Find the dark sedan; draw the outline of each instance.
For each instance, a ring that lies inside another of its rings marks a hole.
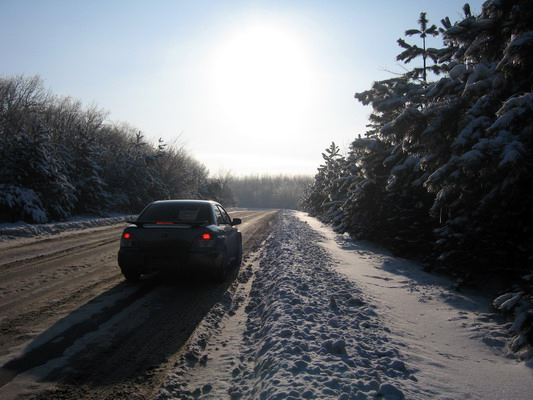
[[[218,202],[198,200],[165,200],[152,202],[144,209],[135,221],[127,221],[131,224],[125,228],[122,234],[118,256],[118,264],[127,281],[139,281],[142,274],[158,271],[178,272],[185,271],[193,271],[206,272],[219,281],[224,281],[231,266],[240,265],[242,258],[242,241],[241,232],[234,226],[241,223],[240,218],[231,219],[225,209]]]

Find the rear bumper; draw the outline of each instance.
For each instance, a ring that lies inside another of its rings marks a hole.
[[[190,251],[189,253],[171,254],[147,253],[135,248],[121,248],[118,253],[118,262],[119,266],[122,271],[128,271],[133,270],[142,273],[147,273],[156,271],[177,272],[206,272],[215,273],[220,269],[223,259],[223,251],[216,249],[203,249]]]

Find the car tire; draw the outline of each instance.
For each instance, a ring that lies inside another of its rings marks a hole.
[[[241,268],[240,267],[242,263],[243,253],[242,246],[242,242],[240,242],[238,246],[238,248],[237,255],[234,262],[234,267],[239,268]]]
[[[137,270],[123,270],[122,273],[124,276],[126,281],[131,282],[133,283],[138,282],[141,280],[141,273]]]
[[[223,254],[221,263],[218,269],[215,273],[215,281],[221,283],[225,282],[227,278],[228,272],[227,249],[224,249],[224,253]]]

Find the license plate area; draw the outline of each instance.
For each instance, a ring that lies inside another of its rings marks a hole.
[[[149,267],[154,268],[164,269],[171,268],[175,268],[179,266],[179,262],[177,258],[165,257],[149,257],[147,263]]]

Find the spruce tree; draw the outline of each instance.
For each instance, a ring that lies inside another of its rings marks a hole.
[[[352,175],[347,200],[342,207],[346,230],[356,237],[378,241],[395,250],[425,259],[431,265],[456,277],[459,284],[512,285],[521,289],[508,295],[519,300],[513,308],[517,316],[512,328],[516,335],[512,347],[517,350],[533,339],[532,255],[533,251],[533,197],[530,190],[533,179],[530,161],[533,157],[533,96],[532,92],[533,2],[523,0],[488,1],[483,6],[481,14],[476,16],[465,6],[463,19],[453,25],[448,18],[442,19],[444,48],[425,53],[436,62],[435,71],[445,71],[444,77],[432,83],[423,68],[407,72],[403,76],[375,83],[370,90],[355,95],[360,101],[373,107],[366,139],[355,139],[347,159],[358,168],[344,168],[344,176]],[[424,53],[424,49],[400,43],[405,50],[397,57],[407,62]],[[425,15],[421,15],[421,30],[409,30],[405,34],[422,35],[437,31],[425,23]],[[315,193],[315,197],[335,196],[326,190],[339,190],[335,185],[321,187],[326,193]],[[499,307],[503,304],[497,299],[494,306]]]
[[[422,40],[422,46],[421,48],[416,45],[409,44],[402,39],[398,39],[397,42],[405,50],[397,56],[397,60],[407,63],[418,57],[422,56],[423,68],[416,68],[407,74],[408,77],[412,79],[419,79],[421,73],[422,75],[422,81],[425,86],[427,83],[427,71],[430,70],[437,74],[440,73],[440,69],[437,65],[429,66],[427,64],[427,59],[430,58],[436,64],[438,57],[438,51],[433,48],[427,48],[426,37],[431,36],[435,37],[439,35],[439,31],[434,24],[428,26],[429,22],[425,12],[421,12],[418,22],[420,27],[419,29],[410,29],[405,31],[405,35],[408,36],[418,35]]]

